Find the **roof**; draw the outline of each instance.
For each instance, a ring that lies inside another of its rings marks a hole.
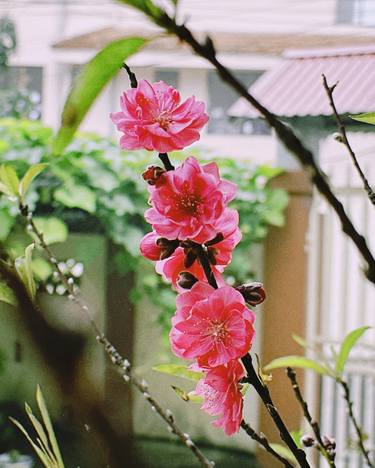
[[[301,50],[289,50],[285,52],[283,61],[272,70],[262,75],[250,88],[250,93],[274,114],[287,117],[318,116],[326,116],[332,114],[325,91],[322,84],[322,74],[325,74],[329,85],[339,82],[334,92],[334,98],[338,111],[342,114],[367,112],[375,110],[375,40],[373,45],[356,47]],[[229,110],[229,115],[239,117],[253,118],[259,116],[257,112],[244,98],[240,98]]]
[[[343,44],[364,44],[375,43],[375,36],[349,34],[344,36],[339,34],[333,35],[326,35],[314,33],[305,34],[297,33],[233,33],[221,31],[208,33],[213,40],[218,51],[222,53],[245,54],[263,54],[280,55],[286,48],[307,47],[336,47]],[[179,50],[184,49],[188,50],[188,46],[182,45],[175,37],[163,35],[157,31],[133,30],[115,27],[107,27],[101,29],[68,38],[53,44],[54,49],[101,49],[111,41],[133,36],[141,36],[154,39],[145,47],[149,50]],[[199,38],[203,39],[205,35],[201,32],[195,33]]]

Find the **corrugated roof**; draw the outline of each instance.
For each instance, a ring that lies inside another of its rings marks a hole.
[[[325,91],[322,84],[322,73],[326,75],[329,85],[339,82],[334,93],[335,103],[340,113],[357,113],[373,111],[375,107],[375,44],[370,46],[353,47],[332,49],[294,50],[286,51],[284,61],[278,66],[263,75],[251,86],[250,91],[263,105],[276,115],[288,117],[303,116],[324,116],[332,114]],[[259,116],[255,109],[241,97],[229,110],[230,116],[253,118]]]

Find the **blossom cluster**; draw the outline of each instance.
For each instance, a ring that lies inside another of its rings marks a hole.
[[[140,249],[143,256],[156,262],[156,271],[169,281],[177,291],[176,309],[170,333],[171,348],[176,356],[191,361],[192,368],[200,370],[204,376],[197,385],[196,392],[204,401],[202,409],[211,415],[220,416],[213,424],[223,428],[226,434],[230,435],[238,431],[242,420],[243,398],[241,391],[241,380],[246,374],[240,359],[250,350],[254,337],[254,313],[246,307],[244,288],[235,288],[225,284],[223,273],[226,266],[230,263],[233,250],[241,239],[238,212],[227,205],[235,198],[236,185],[221,178],[216,162],[201,165],[194,157],[188,157],[176,169],[166,170],[157,166],[150,166],[142,176],[148,183],[151,207],[145,212],[145,219],[152,227],[152,231],[145,236],[141,242]],[[121,97],[121,112],[112,114],[111,118],[123,135],[120,141],[121,147],[130,149],[143,148],[164,153],[168,151],[182,149],[199,139],[199,131],[208,120],[203,104],[192,97],[182,102],[178,91],[162,82],[152,84],[142,79],[136,88],[127,90]]]

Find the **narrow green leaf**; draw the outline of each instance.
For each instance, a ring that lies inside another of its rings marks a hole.
[[[186,402],[190,400],[188,394],[182,389],[176,386],[173,386],[172,384],[172,388],[181,399]]]
[[[301,356],[295,356],[291,355],[274,359],[268,365],[264,367],[264,370],[268,371],[279,368],[283,368],[288,367],[297,368],[310,369],[322,375],[331,375],[328,369],[317,362],[311,359]]]
[[[190,402],[191,401],[193,403],[203,403],[204,399],[203,397],[199,395],[194,391],[191,391],[187,393],[187,396]]]
[[[46,260],[42,258],[37,258],[32,260],[32,265],[31,263],[33,273],[38,279],[42,281],[46,281],[48,277],[52,274],[53,270],[51,263]]]
[[[59,219],[54,217],[35,217],[34,222],[38,230],[43,233],[43,238],[47,245],[64,242],[66,241],[68,234],[68,229],[65,223]]]
[[[171,375],[184,378],[195,382],[199,381],[203,376],[203,372],[191,371],[187,366],[174,364],[160,364],[151,368],[155,371]]]
[[[49,458],[47,454],[36,444],[34,442],[29,435],[25,428],[18,421],[11,417],[10,418],[11,422],[17,426],[18,428],[24,435],[40,459],[43,464],[46,468],[54,468],[53,462]]]
[[[300,335],[293,334],[292,337],[295,342],[301,346],[301,347],[306,348],[307,344],[305,339],[299,336]]]
[[[26,412],[36,432],[39,436],[38,440],[39,444],[43,449],[43,450],[53,462],[57,463],[53,454],[51,453],[47,436],[42,425],[36,417],[34,416],[30,407],[26,402],[25,405]]]
[[[357,342],[366,331],[372,327],[367,326],[363,326],[349,333],[345,338],[341,345],[339,353],[336,360],[336,369],[337,373],[341,375],[344,369],[346,363],[348,359],[350,353],[352,349]]]
[[[41,390],[38,384],[36,395],[37,402],[42,416],[43,422],[45,426],[48,433],[50,443],[54,454],[57,460],[59,468],[64,468],[64,465],[60,451],[55,434],[50,418],[48,410]]]
[[[127,58],[135,53],[146,43],[146,39],[139,37],[133,37],[115,41],[109,44],[102,50],[89,62],[83,68],[71,90],[65,104],[62,115],[62,124],[53,143],[53,152],[57,154],[61,153],[71,141],[76,130],[90,108],[96,98],[105,86],[119,71],[123,63]]]
[[[30,296],[30,297],[34,298],[36,293],[36,287],[33,275],[32,266],[32,252],[34,248],[35,244],[30,244],[25,250],[24,256],[18,257],[15,261],[15,267],[20,278],[23,282]]]
[[[18,305],[17,304],[17,300],[15,295],[12,289],[5,283],[1,281],[0,282],[0,302],[4,302],[14,306]]]
[[[4,191],[4,186],[8,193],[6,194],[13,196],[18,197],[19,180],[16,172],[12,166],[4,164],[0,166],[0,180],[2,184]]]
[[[43,164],[41,163],[32,166],[29,168],[21,180],[19,187],[19,193],[22,198],[25,195],[30,184],[36,176],[38,176],[47,166],[47,164]]]
[[[290,449],[280,444],[274,443],[269,443],[270,447],[277,453],[281,456],[288,460],[290,463],[295,464],[296,460],[293,454],[290,450]]]
[[[364,113],[356,115],[351,115],[350,118],[354,120],[366,123],[373,125],[375,125],[375,112],[372,112],[368,113]]]

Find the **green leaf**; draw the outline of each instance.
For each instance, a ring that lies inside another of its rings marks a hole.
[[[16,172],[12,166],[4,164],[0,166],[0,184],[1,182],[0,190],[9,196],[13,196],[18,197],[19,180]]]
[[[183,378],[191,380],[195,382],[199,381],[203,376],[204,373],[190,370],[187,366],[183,365],[173,364],[160,364],[151,368],[155,371]]]
[[[64,468],[64,465],[60,451],[56,438],[49,414],[44,398],[44,397],[42,392],[38,384],[36,395],[37,402],[42,416],[43,422],[45,426],[48,433],[49,441],[50,441],[53,453],[56,458],[58,462],[58,468]]]
[[[187,393],[182,389],[178,387],[172,385],[172,388],[181,399],[186,402],[190,400],[190,399]]]
[[[301,346],[301,347],[306,348],[307,344],[304,338],[300,337],[299,335],[293,334],[292,337],[295,342]]]
[[[38,279],[42,281],[46,281],[52,273],[53,272],[53,268],[50,262],[47,261],[42,258],[39,258],[32,260],[32,265],[31,263],[33,273]]]
[[[30,184],[36,176],[38,176],[47,166],[47,164],[44,164],[40,163],[42,164],[37,164],[30,167],[25,174],[21,180],[19,187],[19,193],[22,197],[25,195]]]
[[[4,241],[8,236],[15,222],[15,217],[10,214],[8,210],[4,209],[0,209],[0,241]]]
[[[269,443],[270,447],[277,453],[281,456],[288,460],[290,463],[295,464],[296,460],[293,454],[290,450],[290,449],[280,444],[274,443]]]
[[[18,305],[17,304],[17,300],[15,295],[13,291],[7,284],[2,281],[0,281],[0,302],[4,302],[14,306]]]
[[[75,185],[67,184],[66,186],[55,190],[54,195],[55,200],[70,208],[79,208],[88,212],[91,213],[95,212],[96,208],[96,197],[94,192],[87,187],[82,185]]]
[[[368,113],[364,113],[356,115],[351,115],[350,118],[354,120],[366,123],[373,125],[375,125],[375,112],[372,112]]]
[[[32,253],[35,244],[30,244],[25,250],[24,256],[18,257],[15,261],[15,267],[20,278],[23,282],[31,298],[34,298],[36,293],[36,287],[33,275],[32,266],[31,261],[32,263]]]
[[[68,234],[68,229],[65,223],[59,219],[54,217],[35,217],[34,222],[37,228],[43,235],[44,240],[47,245],[64,242],[66,241]]]
[[[367,330],[372,327],[367,326],[363,326],[349,333],[345,338],[341,345],[339,353],[336,360],[336,372],[341,375],[342,374],[350,353],[352,349],[357,342]]]
[[[136,52],[146,43],[146,39],[137,37],[118,40],[113,42],[108,45],[102,50],[89,62],[84,66],[68,96],[62,114],[62,124],[53,143],[53,153],[60,154],[71,141],[76,130],[90,108],[96,98],[108,82],[117,74],[125,60]]]
[[[268,371],[279,368],[283,368],[288,367],[297,368],[310,369],[322,375],[330,375],[330,370],[313,360],[302,356],[292,356],[286,356],[274,359],[268,365],[264,367],[264,370],[268,372]]]
[[[193,403],[203,403],[204,399],[201,395],[198,395],[195,391],[191,391],[187,393],[187,396],[190,402],[191,401]]]

